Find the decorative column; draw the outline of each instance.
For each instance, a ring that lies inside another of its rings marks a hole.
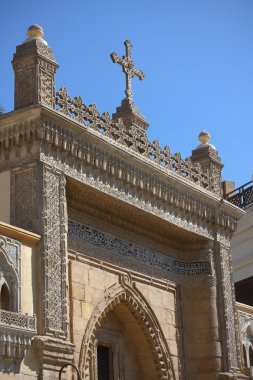
[[[45,380],[54,380],[58,379],[60,367],[73,361],[74,345],[68,339],[67,295],[67,215],[66,194],[65,190],[66,184],[66,179],[64,174],[47,165],[40,163],[39,168],[39,202],[38,206],[40,215],[41,245],[41,308],[41,312],[38,329],[40,335],[36,336],[33,341],[34,347],[40,362],[41,379]]]
[[[223,363],[223,367],[224,373],[221,373],[219,379],[247,379],[247,376],[242,375],[240,372],[240,354],[237,313],[235,301],[234,287],[232,275],[232,267],[229,240],[218,234],[214,244],[214,255],[217,280],[217,291],[220,314],[219,316],[220,320],[220,325],[226,327],[221,329],[220,333],[221,335]]]
[[[191,161],[194,163],[199,163],[203,170],[209,172],[210,179],[212,183],[212,189],[216,194],[221,196],[222,194],[221,172],[223,167],[223,165],[216,149],[212,144],[208,144],[211,137],[209,133],[203,130],[199,135],[198,139],[201,143],[196,149],[192,151]]]
[[[15,74],[15,89],[14,104],[15,110],[32,105],[41,104],[54,108],[55,106],[55,73],[58,67],[52,51],[48,46],[47,42],[43,38],[44,33],[42,28],[38,25],[33,25],[28,28],[27,34],[28,38],[20,45],[16,47],[16,52],[14,55],[12,63]]]
[[[67,216],[66,197],[65,190],[66,180],[64,175],[53,168],[48,167],[42,164],[42,206],[41,215],[42,255],[42,289],[43,299],[42,303],[43,317],[43,323],[42,330],[43,334],[65,339],[67,332],[67,312],[66,289],[66,276],[67,264],[66,266],[67,246],[66,242],[67,236]]]

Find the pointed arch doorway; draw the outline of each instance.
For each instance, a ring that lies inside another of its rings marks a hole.
[[[105,292],[105,296],[98,303],[93,312],[86,329],[81,348],[79,364],[83,379],[88,380],[116,380],[173,380],[175,377],[167,343],[160,327],[157,319],[152,310],[136,287],[128,275],[122,275],[120,279],[120,284],[115,284]]]

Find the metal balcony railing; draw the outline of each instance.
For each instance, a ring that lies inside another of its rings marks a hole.
[[[23,314],[18,313],[4,310],[0,310],[0,326],[13,327],[29,330],[33,331],[36,330],[36,316],[23,315]]]
[[[233,204],[243,209],[252,204],[253,204],[253,180],[252,180],[247,183],[235,189],[227,194],[226,193],[225,199],[227,200]]]

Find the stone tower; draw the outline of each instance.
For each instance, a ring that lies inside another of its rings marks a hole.
[[[15,74],[15,93],[14,98],[15,110],[25,107],[37,104],[42,104],[54,108],[55,102],[55,73],[58,67],[52,51],[48,46],[47,42],[43,38],[43,29],[37,25],[33,25],[28,28],[27,34],[28,38],[20,45],[16,49],[13,60],[13,66]]]
[[[212,189],[217,193],[221,193],[221,185],[220,187],[221,179],[221,172],[223,165],[216,149],[212,144],[208,144],[211,137],[209,133],[203,130],[199,135],[198,139],[202,143],[196,147],[192,152],[191,161],[194,163],[199,163],[202,170],[208,172],[212,179],[212,184],[213,182]]]

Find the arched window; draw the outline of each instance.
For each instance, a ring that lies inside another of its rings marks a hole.
[[[10,310],[10,297],[9,290],[6,284],[7,283],[4,283],[1,288],[0,297],[0,309],[5,310]]]

